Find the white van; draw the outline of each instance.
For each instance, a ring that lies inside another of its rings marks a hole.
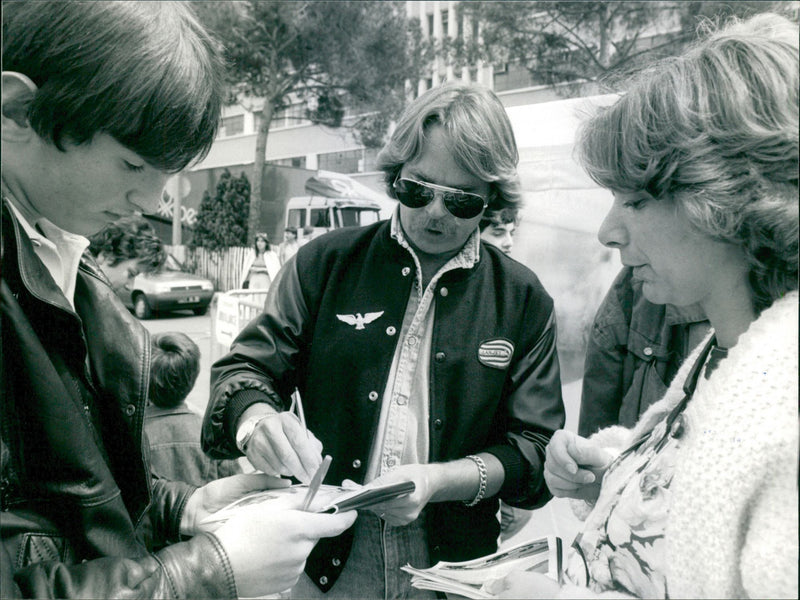
[[[336,228],[367,225],[377,222],[380,218],[381,205],[371,200],[356,198],[339,198],[320,196],[301,196],[288,199],[286,210],[285,227],[296,227],[298,234],[298,241],[304,237],[303,228],[309,225],[314,227],[314,237]]]

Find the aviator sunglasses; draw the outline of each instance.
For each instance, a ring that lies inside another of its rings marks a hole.
[[[425,182],[421,182],[406,178],[397,178],[393,185],[397,199],[404,205],[410,208],[420,208],[428,205],[435,199],[437,191],[441,196],[446,209],[454,216],[463,219],[470,219],[479,215],[488,204],[487,200],[478,194]]]

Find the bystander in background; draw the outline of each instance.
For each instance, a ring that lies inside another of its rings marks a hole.
[[[182,481],[199,487],[213,480],[242,472],[242,468],[236,460],[219,460],[210,458],[203,453],[200,444],[202,418],[190,409],[185,400],[193,388],[200,371],[200,348],[186,334],[178,332],[164,332],[153,335],[149,397],[150,401],[145,414],[145,426],[150,448],[151,470],[158,477],[175,481]]]
[[[284,235],[284,240],[280,245],[278,253],[280,264],[283,265],[296,253],[299,246],[297,239],[298,235],[297,228],[290,226],[285,228]]]
[[[248,256],[245,262],[240,279],[242,288],[251,289],[268,289],[280,269],[281,264],[277,254],[271,247],[267,233],[256,233],[254,241],[254,252]]]
[[[518,214],[520,210],[516,207],[491,211],[487,209],[482,218],[479,224],[480,234],[482,240],[493,244],[502,250],[506,254],[510,256],[514,241],[513,237],[516,231],[519,219]]]

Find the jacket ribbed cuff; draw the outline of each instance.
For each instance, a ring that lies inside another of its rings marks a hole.
[[[238,392],[230,397],[227,404],[225,412],[225,429],[230,439],[235,441],[237,426],[242,415],[249,406],[260,402],[272,405],[267,394],[260,390],[256,389],[247,389]]]
[[[484,451],[495,456],[503,465],[505,472],[504,482],[498,493],[498,497],[513,504],[519,503],[528,505],[543,506],[551,497],[542,477],[543,466],[540,460],[534,459],[534,464],[530,464],[518,449],[511,445],[498,445],[485,449]],[[539,481],[532,481],[533,477]]]

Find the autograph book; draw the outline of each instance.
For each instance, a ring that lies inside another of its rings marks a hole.
[[[415,488],[414,482],[406,481],[379,487],[361,487],[354,489],[322,484],[307,511],[318,513],[335,513],[350,510],[366,508],[413,492]],[[298,509],[309,488],[309,485],[301,484],[283,488],[279,488],[262,491],[247,495],[205,518],[201,524],[224,522],[242,508],[261,504],[266,510]]]
[[[557,581],[561,581],[562,569],[562,545],[560,537],[549,536],[537,540],[526,542],[490,555],[463,562],[439,562],[432,567],[425,569],[418,569],[406,564],[402,570],[412,575],[412,586],[418,589],[444,592],[475,599],[491,599],[496,597],[484,590],[483,584],[492,580],[501,578],[513,571],[531,571],[543,573]]]

